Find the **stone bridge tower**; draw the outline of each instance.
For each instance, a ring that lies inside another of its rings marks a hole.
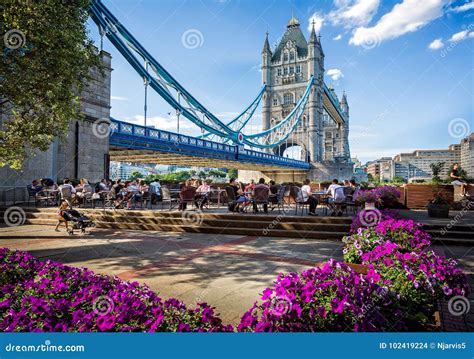
[[[352,178],[352,168],[348,141],[349,127],[349,109],[346,93],[340,102],[333,89],[330,89],[332,96],[338,103],[347,120],[344,125],[338,125],[329,115],[324,108],[323,104],[324,78],[324,53],[322,48],[320,36],[315,33],[314,23],[308,42],[305,37],[296,18],[292,17],[287,24],[285,33],[273,51],[270,47],[267,32],[262,52],[262,82],[267,85],[263,100],[262,114],[263,130],[270,128],[285,118],[294,107],[305,91],[309,78],[314,75],[314,83],[303,117],[296,131],[281,145],[273,149],[274,154],[283,155],[286,149],[297,145],[301,152],[300,159],[310,161],[315,169],[311,171],[310,177],[319,180],[326,180],[332,177],[347,179]]]

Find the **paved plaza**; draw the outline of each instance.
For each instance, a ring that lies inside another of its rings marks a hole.
[[[164,298],[175,297],[190,305],[203,301],[215,306],[225,322],[234,324],[238,323],[240,316],[259,298],[259,294],[273,281],[280,272],[300,271],[330,258],[342,259],[342,241],[226,235],[220,235],[193,233],[163,233],[151,231],[129,231],[96,229],[89,235],[81,235],[67,236],[65,232],[55,232],[53,226],[25,225],[26,226],[0,228],[0,247],[23,250],[42,260],[51,259],[68,265],[86,267],[98,273],[116,275],[125,280],[135,280],[148,285]],[[472,247],[439,245],[434,248],[437,252],[459,259],[471,277],[474,273],[474,251]]]

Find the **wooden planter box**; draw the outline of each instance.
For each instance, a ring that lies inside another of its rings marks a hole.
[[[412,209],[418,209],[425,208],[430,200],[432,200],[434,195],[439,192],[444,199],[447,200],[450,205],[452,205],[454,201],[454,190],[452,185],[410,184],[406,184],[408,185],[404,185],[404,203],[407,208]]]

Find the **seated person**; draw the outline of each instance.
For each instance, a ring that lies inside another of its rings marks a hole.
[[[208,197],[211,190],[210,183],[211,185],[211,180],[206,180],[197,188],[195,198],[195,203],[196,207],[202,210],[204,206],[208,201]]]
[[[244,195],[242,190],[242,186],[240,182],[238,182],[235,178],[231,178],[229,182],[229,187],[233,188],[235,199],[236,197],[236,201],[235,205],[233,205],[229,206],[229,210],[234,211],[243,211],[248,203],[249,203],[249,198]]]
[[[252,192],[254,190],[255,186],[255,182],[252,178],[250,181],[250,182],[245,188],[244,192]]]
[[[106,179],[102,179],[99,183],[98,185],[99,189],[99,191],[108,191],[110,188],[107,183],[107,180]]]
[[[192,184],[191,180],[186,180],[184,184],[181,188],[179,195],[180,201],[178,209],[184,211],[186,210],[187,206],[187,202],[190,201],[194,200],[194,198],[196,191],[196,187],[192,186]]]
[[[317,216],[316,212],[316,208],[318,204],[318,199],[313,196],[312,191],[310,185],[310,180],[306,179],[303,184],[300,191],[298,200],[306,204],[306,203],[310,205],[309,206],[308,214],[313,216]]]
[[[345,198],[343,187],[343,186],[339,185],[338,181],[337,179],[333,179],[332,183],[328,188],[326,193],[330,195],[330,198],[328,198],[328,204],[332,211],[331,215],[335,215],[342,216],[342,210],[340,204],[340,203],[344,202]]]
[[[161,192],[161,184],[160,184],[159,180],[156,179],[152,181],[149,186],[149,194],[150,192],[152,204],[156,204],[157,202],[161,201],[162,197]]]
[[[76,193],[76,190],[72,184],[70,180],[71,179],[66,178],[65,177],[64,182],[60,187],[59,185],[59,190],[61,194],[62,199],[68,200],[72,200]]]
[[[30,185],[28,185],[29,190],[33,193],[36,194],[41,191],[43,187],[42,186],[39,181],[35,179],[35,181],[34,179]]]
[[[273,204],[277,204],[278,202],[278,192],[281,186],[276,184],[274,180],[270,180],[269,183],[270,193],[269,202]]]
[[[260,178],[258,184],[254,186],[253,193],[254,200],[253,204],[254,212],[258,212],[258,208],[257,204],[259,203],[263,203],[264,214],[268,212],[268,203],[270,195],[270,187],[265,184],[265,180],[264,178]]]
[[[461,187],[461,196],[467,197],[468,196],[467,189],[468,185],[466,181],[460,176],[459,165],[458,163],[453,163],[453,168],[450,174],[450,178],[454,181],[451,182],[452,185],[459,186]]]

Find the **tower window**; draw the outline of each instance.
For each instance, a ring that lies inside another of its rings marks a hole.
[[[280,76],[282,75],[282,70],[283,69],[279,68],[277,70],[277,75]]]
[[[297,74],[301,73],[301,65],[297,65],[296,68],[296,72]]]
[[[283,57],[283,61],[288,61],[288,54],[289,53],[285,52]]]
[[[292,93],[288,93],[284,95],[284,105],[289,105],[294,103],[294,98]]]
[[[284,75],[288,75],[288,69],[286,66],[284,69],[284,73],[283,71]]]
[[[294,51],[291,51],[290,54],[290,59],[291,61],[295,59],[295,55]]]
[[[278,104],[278,100],[279,99],[275,98],[273,100],[273,106],[277,106]]]
[[[289,73],[292,74],[294,73],[294,68],[295,67],[291,66],[289,68]]]

